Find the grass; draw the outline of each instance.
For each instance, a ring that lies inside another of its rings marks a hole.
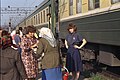
[[[106,80],[104,79],[99,75],[95,74],[97,75],[92,75],[91,80]]]

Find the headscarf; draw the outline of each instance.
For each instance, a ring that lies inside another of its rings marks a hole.
[[[15,40],[14,39],[14,38],[16,34],[16,30],[13,30],[10,35],[11,35],[13,44],[16,44]]]
[[[56,38],[55,40],[54,36],[52,32],[49,28],[44,27],[39,30],[40,31],[39,36],[39,37],[43,37],[44,38],[49,42],[52,47],[56,47],[57,46],[56,42]]]

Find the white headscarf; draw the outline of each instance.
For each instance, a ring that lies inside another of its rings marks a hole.
[[[39,36],[40,37],[42,37],[46,39],[47,41],[48,39],[48,41],[52,47],[56,47],[56,39],[55,39],[53,34],[51,30],[48,28],[44,27],[39,30],[40,31]]]

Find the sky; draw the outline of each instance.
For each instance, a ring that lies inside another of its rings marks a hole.
[[[33,7],[37,6],[42,2],[45,0],[1,0],[1,9],[4,7],[8,8],[8,6],[13,7]],[[16,23],[14,22],[18,23],[22,17],[23,19],[24,17],[25,16],[21,16],[19,20],[17,18],[15,21],[15,17],[12,15],[15,15],[16,16],[20,14],[15,14],[17,15],[13,14],[1,14],[1,25],[7,25],[9,23],[11,15],[12,16],[13,16],[13,20],[10,21],[14,21],[12,22]]]

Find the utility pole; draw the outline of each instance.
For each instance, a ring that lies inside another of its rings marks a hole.
[[[55,15],[55,0],[51,0],[51,17],[52,29],[53,34],[55,35],[55,28],[56,24]]]
[[[51,0],[51,17],[52,27],[52,31],[57,38],[58,34],[58,31],[59,27],[58,29],[59,25],[59,21],[58,23],[59,19],[58,21],[59,15],[58,16],[59,10],[59,1],[57,0]],[[56,23],[57,23],[57,24],[56,25]],[[57,31],[57,32],[56,33],[56,31]]]

